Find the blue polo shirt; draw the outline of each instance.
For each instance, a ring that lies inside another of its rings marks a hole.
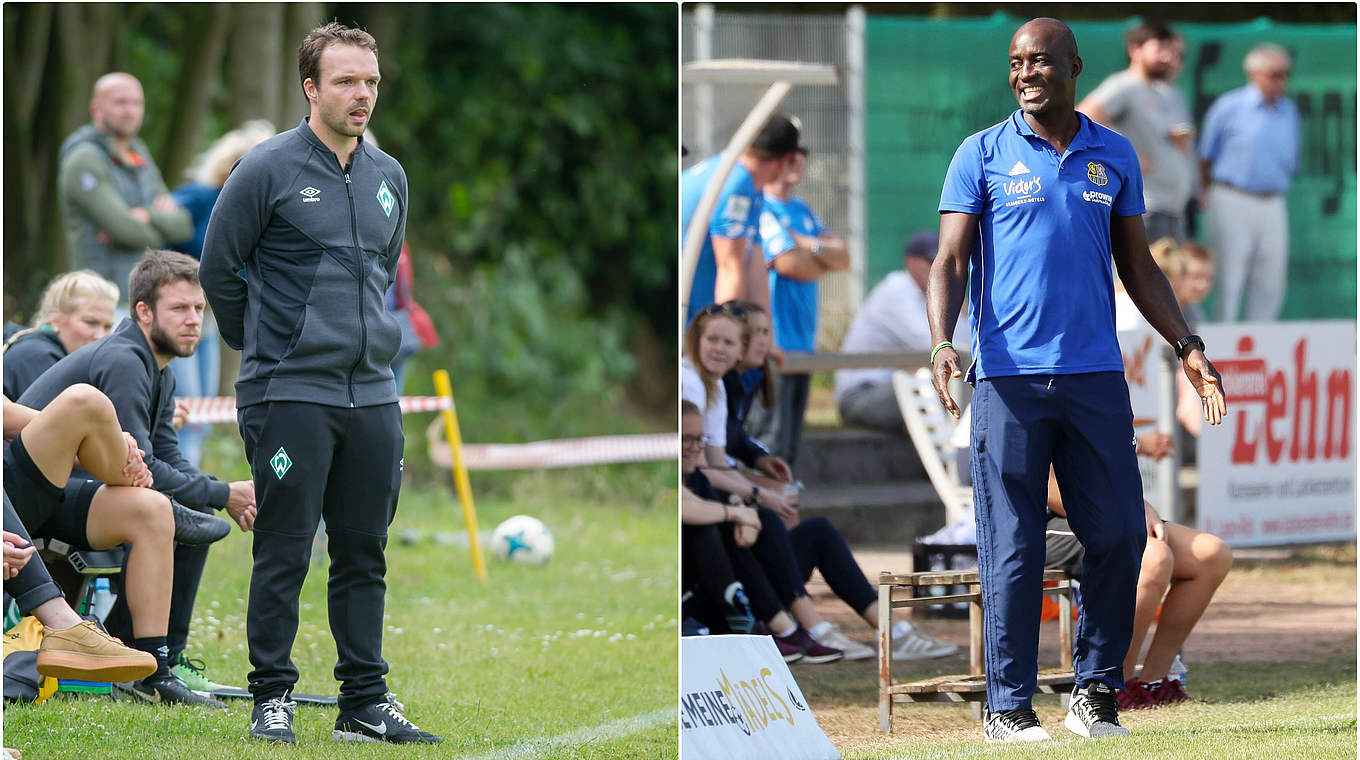
[[[974,339],[974,364],[969,373],[979,378],[1032,374],[1068,374],[1124,370],[1114,324],[1113,270],[1110,234],[1111,216],[1136,216],[1144,213],[1142,179],[1136,154],[1128,139],[1078,114],[1082,123],[1066,154],[1061,155],[1044,139],[1036,135],[1017,110],[1005,121],[967,138],[956,151],[946,176],[938,211],[979,215],[979,229],[970,258],[970,310]]]
[[[818,286],[816,280],[806,282],[783,276],[771,269],[769,273],[769,288],[776,344],[786,350],[812,352],[815,346],[818,306]],[[772,262],[780,255],[797,247],[789,231],[811,237],[820,236],[825,228],[805,202],[800,197],[792,196],[786,201],[770,194],[763,194],[764,206],[759,223],[759,238],[767,262]]]
[[[1199,150],[1201,158],[1210,162],[1210,179],[1250,192],[1274,194],[1286,192],[1297,169],[1299,142],[1299,115],[1294,103],[1283,96],[1271,106],[1253,84],[1224,93],[1210,107],[1205,116]]]
[[[716,281],[716,264],[711,238],[746,239],[748,247],[756,238],[762,199],[748,170],[738,161],[734,166],[724,184],[710,219],[689,295],[686,324],[704,307],[714,302],[714,289]],[[687,235],[689,223],[704,191],[721,161],[722,153],[705,160],[683,172],[681,180],[681,235]]]

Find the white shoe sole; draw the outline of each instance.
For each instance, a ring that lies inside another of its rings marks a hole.
[[[383,740],[361,733],[355,732],[343,731],[337,729],[333,731],[333,738],[338,741],[355,742],[382,743]]]
[[[1084,738],[1104,738],[1116,736],[1126,736],[1130,735],[1129,729],[1113,724],[1097,724],[1105,728],[1097,728],[1093,733],[1075,713],[1069,711],[1064,720],[1064,726],[1073,733]]]
[[[1051,740],[1052,738],[1048,733],[1039,727],[1040,734],[1036,734],[1032,733],[1028,736],[1023,738],[1019,735],[1024,732],[1017,733],[1008,738],[1001,739],[988,736],[984,733],[984,738],[987,743],[1031,743]],[[1026,729],[1026,731],[1032,731],[1032,729]]]

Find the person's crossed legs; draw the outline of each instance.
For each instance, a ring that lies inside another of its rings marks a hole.
[[[148,487],[152,483],[134,443],[120,428],[112,402],[95,387],[79,383],[65,390],[26,424],[6,452],[6,475],[24,484],[25,495],[14,497],[23,523],[32,525],[34,534],[56,537],[70,544],[102,550],[129,544],[124,590],[132,622],[134,647],[157,657],[157,671],[135,687],[156,701],[201,702],[222,706],[170,683],[168,692],[156,685],[173,680],[168,671],[165,647],[173,572],[174,521],[168,497]],[[70,479],[74,461],[99,480]]]

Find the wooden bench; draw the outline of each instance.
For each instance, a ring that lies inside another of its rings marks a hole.
[[[974,570],[916,572],[901,574],[882,572],[879,578],[879,607],[878,636],[879,664],[879,726],[881,731],[891,733],[893,702],[970,702],[974,718],[981,719],[981,707],[986,698],[983,652],[982,603],[978,572]],[[894,684],[892,678],[892,609],[958,602],[969,602],[969,674],[940,676],[920,681]],[[1056,595],[1059,607],[1060,669],[1039,670],[1036,692],[1060,694],[1064,704],[1074,684],[1072,653],[1073,645],[1071,580],[1063,570],[1044,570],[1045,593]],[[937,596],[922,596],[919,592],[923,587],[965,585],[970,589],[968,593]]]

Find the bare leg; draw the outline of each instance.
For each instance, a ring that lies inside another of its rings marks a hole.
[[[810,596],[803,595],[796,598],[790,605],[790,611],[797,622],[805,628],[809,629],[821,623],[825,620],[817,610]]]
[[[111,401],[92,385],[76,384],[66,389],[41,411],[22,431],[22,441],[34,462],[50,482],[59,486],[65,485],[77,456],[82,466],[99,480],[110,485],[129,485],[130,481],[123,471],[129,451]]]
[[[106,549],[125,542],[132,543],[127,562],[125,590],[135,638],[141,638],[167,635],[173,572],[173,548],[174,524],[167,497],[152,489],[106,486],[99,487],[92,501],[87,522],[87,536],[93,549]]]
[[[1158,607],[1166,593],[1171,580],[1174,560],[1171,549],[1166,542],[1149,537],[1143,554],[1138,583],[1131,642],[1123,664],[1125,681],[1133,678],[1141,649]],[[1145,664],[1142,680],[1148,680],[1148,670]],[[1165,608],[1161,619],[1165,620]]]
[[[878,626],[878,612],[879,608],[878,601],[876,599],[860,613],[860,616],[872,629],[877,630]]]
[[[766,623],[775,635],[784,635],[791,632],[796,629],[797,624],[785,611],[780,611]]]
[[[67,630],[83,621],[63,598],[59,597],[44,602],[31,610],[31,614],[37,618],[43,625],[45,629],[56,631]]]
[[[1231,566],[1231,550],[1219,537],[1181,525],[1167,523],[1167,539],[1174,555],[1173,584],[1164,601],[1161,617],[1144,661],[1143,680],[1149,681],[1163,678],[1167,673],[1171,663],[1206,608]]]

